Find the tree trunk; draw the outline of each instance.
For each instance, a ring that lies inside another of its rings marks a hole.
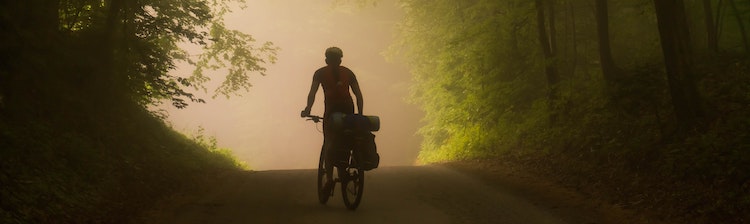
[[[549,37],[550,47],[550,51],[553,58],[557,56],[558,47],[557,44],[557,38],[555,20],[555,6],[554,2],[550,2],[555,0],[548,0],[547,4],[548,8],[549,16],[547,16],[548,22]]]
[[[577,68],[578,57],[577,48],[578,48],[577,43],[577,37],[576,20],[575,11],[572,2],[568,2],[569,6],[570,14],[571,18],[572,38],[571,46],[572,44],[572,55],[571,70],[571,74],[575,75]]]
[[[43,8],[42,14],[40,18],[42,20],[42,24],[39,24],[43,30],[43,32],[52,35],[58,32],[60,23],[60,17],[59,13],[60,5],[60,0],[46,0],[39,2],[44,4],[38,6]]]
[[[53,31],[57,31],[59,24],[59,14],[60,0],[26,0],[22,1],[18,1],[15,5],[15,9],[11,9],[7,12],[17,15],[7,15],[14,17],[13,19],[19,22],[20,27],[25,30],[34,32],[34,35],[45,36],[53,33]]]
[[[599,49],[600,63],[604,79],[610,89],[615,84],[615,80],[617,76],[617,68],[612,57],[610,40],[608,22],[608,4],[607,0],[596,0],[596,18],[598,42]]]
[[[716,8],[716,14],[714,18],[714,27],[716,28],[717,32],[717,44],[721,38],[723,29],[722,21],[724,20],[723,17],[725,16],[726,12],[724,4],[724,0],[718,0]]]
[[[549,108],[551,113],[550,118],[551,125],[552,124],[556,123],[556,107],[559,96],[558,86],[559,80],[555,63],[554,55],[551,47],[550,38],[547,33],[545,22],[544,4],[543,0],[535,0],[535,4],[537,13],[537,24],[539,41],[545,58],[545,72],[549,87],[548,97],[549,103]]]
[[[704,17],[706,28],[707,40],[707,44],[708,50],[712,53],[718,53],[718,31],[713,17],[713,13],[712,9],[711,0],[702,0],[703,5],[704,9]]]
[[[654,0],[661,42],[667,74],[668,81],[674,112],[681,127],[680,132],[686,131],[695,127],[698,118],[702,116],[701,102],[699,98],[692,71],[692,63],[689,34],[683,0]]]
[[[732,9],[738,24],[739,29],[742,37],[742,42],[746,53],[750,53],[750,45],[748,42],[747,34],[745,28],[743,20],[739,11],[734,1],[735,0],[729,0],[730,5]]]
[[[116,92],[117,85],[123,83],[117,83],[115,66],[116,62],[115,55],[117,43],[116,34],[121,26],[122,12],[125,0],[109,0],[107,5],[108,9],[104,26],[102,31],[97,54],[101,63],[96,74],[94,74],[93,82],[98,85],[94,91],[102,93],[103,96],[110,97]]]

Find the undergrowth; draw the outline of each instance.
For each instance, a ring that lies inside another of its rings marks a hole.
[[[543,103],[520,123],[502,126],[510,131],[500,132],[493,151],[463,149],[469,153],[457,154],[453,151],[426,151],[419,157],[432,162],[481,158],[496,158],[522,161],[528,167],[572,187],[605,199],[614,204],[679,222],[698,223],[747,223],[750,219],[750,136],[750,59],[731,57],[706,61],[696,69],[706,113],[698,127],[685,134],[680,134],[675,130],[679,122],[673,118],[664,80],[642,80],[647,76],[664,76],[655,66],[632,70],[628,81],[624,79],[620,98],[608,99],[590,95],[570,96],[571,101],[580,103],[568,106],[555,125],[549,125]],[[650,94],[632,94],[645,92]]]
[[[33,101],[27,96],[14,95],[0,110],[0,209],[0,223],[125,223],[160,198],[167,196],[199,178],[212,176],[219,172],[242,169],[246,166],[233,157],[229,151],[216,146],[216,142],[199,135],[189,137],[172,129],[162,121],[138,105],[125,100],[108,103],[77,95],[71,90],[58,95],[39,93],[39,100]]]

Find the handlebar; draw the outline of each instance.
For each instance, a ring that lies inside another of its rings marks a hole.
[[[307,119],[305,120],[311,120],[316,123],[318,123],[322,121],[323,119],[323,117],[312,115],[308,116],[306,116]]]
[[[305,120],[310,120],[316,123],[318,123],[322,121],[323,119],[324,118],[319,116],[313,115],[307,115],[301,114],[301,117],[306,118],[308,118]]]

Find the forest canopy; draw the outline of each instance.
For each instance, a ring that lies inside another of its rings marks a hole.
[[[744,23],[750,19],[750,1],[714,1],[698,2],[633,0],[627,1],[565,1],[561,0],[459,1],[444,0],[432,1],[402,0],[407,17],[400,25],[400,42],[392,48],[396,54],[403,53],[411,66],[416,83],[410,100],[422,106],[426,113],[426,126],[419,131],[426,139],[423,145],[422,160],[435,161],[442,157],[460,158],[501,149],[507,150],[532,142],[542,143],[575,132],[589,139],[568,139],[578,144],[600,138],[615,138],[607,140],[624,141],[623,136],[601,136],[600,128],[623,125],[621,135],[644,130],[653,131],[648,138],[665,138],[694,129],[715,119],[715,111],[709,111],[706,93],[698,93],[707,76],[700,70],[706,60],[716,61],[727,56],[746,57],[748,51]],[[710,36],[705,24],[712,24],[716,37]],[[624,119],[638,122],[621,123]]]
[[[425,110],[424,126],[418,131],[424,138],[419,156],[422,163],[513,155],[528,158],[552,158],[546,162],[573,161],[593,168],[571,171],[585,176],[607,171],[630,172],[637,178],[651,177],[666,186],[675,183],[693,184],[725,193],[687,191],[659,193],[667,196],[650,198],[654,204],[680,199],[680,205],[713,201],[698,209],[703,214],[711,214],[738,221],[750,206],[747,191],[750,187],[750,100],[750,49],[747,28],[750,18],[750,0],[627,0],[619,1],[597,0],[508,0],[502,1],[400,0],[406,16],[399,26],[399,42],[392,47],[391,53],[405,59],[411,68],[414,79],[410,100]],[[637,179],[621,179],[611,173],[601,173],[605,181],[635,187],[644,184]],[[575,169],[569,166],[556,169]]]
[[[259,43],[250,35],[226,27],[222,17],[236,7],[244,7],[245,2],[241,0],[213,0],[209,1],[191,0],[142,0],[138,1],[120,0],[35,0],[31,1],[13,1],[1,3],[0,13],[3,17],[3,27],[8,34],[3,39],[3,49],[9,58],[9,73],[3,77],[16,85],[33,81],[14,73],[25,68],[13,68],[14,63],[20,63],[19,56],[36,58],[56,72],[48,75],[58,79],[76,83],[104,96],[119,95],[128,97],[145,106],[158,103],[164,100],[171,101],[174,106],[182,109],[190,102],[205,102],[191,92],[197,90],[206,91],[205,83],[216,77],[213,71],[223,68],[228,71],[217,88],[212,90],[214,97],[220,95],[228,97],[248,90],[251,85],[249,79],[251,74],[265,75],[265,65],[275,62],[277,49],[271,42]],[[180,63],[186,63],[194,67],[194,73],[174,75],[169,73]],[[189,44],[198,45],[202,50],[198,55],[193,55],[178,46]],[[58,62],[49,63],[44,60]]]
[[[154,104],[168,102],[179,108],[205,100],[194,95],[194,91],[208,91],[208,80],[219,81],[218,88],[209,90],[215,96],[228,96],[239,94],[251,87],[250,76],[265,74],[265,66],[275,62],[278,48],[269,42],[258,42],[250,35],[228,28],[222,19],[233,8],[244,5],[244,1],[222,0],[24,0],[0,2],[0,129],[0,223],[115,223],[128,221],[163,198],[202,178],[223,171],[240,168],[239,164],[227,149],[217,147],[214,141],[204,139],[200,134],[192,139],[174,130],[152,109]],[[173,74],[176,66],[185,64],[194,68],[191,74]],[[180,47],[189,46],[200,48],[200,52],[188,52]]]

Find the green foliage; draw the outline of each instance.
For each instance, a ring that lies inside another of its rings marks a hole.
[[[244,167],[227,149],[217,147],[215,139],[196,138],[192,139],[169,128],[145,107],[164,99],[171,100],[176,107],[185,107],[188,101],[203,102],[183,88],[202,86],[187,76],[174,76],[169,74],[178,62],[203,63],[213,68],[226,65],[231,71],[225,89],[218,89],[219,94],[233,94],[249,86],[248,74],[263,71],[262,65],[274,62],[276,49],[268,42],[257,48],[249,35],[224,28],[221,18],[228,10],[228,4],[241,1],[216,0],[210,1],[190,0],[186,1],[74,0],[49,1],[30,0],[26,1],[0,1],[0,26],[7,32],[0,36],[0,150],[0,223],[114,223],[126,221],[161,198],[200,178]],[[197,44],[204,48],[204,55],[219,55],[215,58],[204,59],[177,48],[183,43]],[[198,71],[196,76],[209,77],[206,72]]]
[[[222,17],[230,11],[230,5],[236,2],[241,5],[244,1],[223,0],[205,1],[196,0],[186,1],[140,1],[134,2],[117,0],[103,1],[67,0],[61,1],[60,18],[60,29],[64,31],[69,39],[85,42],[104,37],[105,49],[90,48],[94,51],[104,51],[104,55],[93,54],[92,62],[107,63],[108,58],[112,56],[115,69],[106,71],[114,75],[113,80],[118,80],[115,85],[127,84],[127,94],[143,105],[158,103],[162,100],[171,100],[174,106],[182,108],[188,105],[188,100],[192,102],[205,102],[186,91],[185,87],[206,90],[203,85],[213,77],[206,72],[226,67],[228,71],[221,84],[214,92],[214,96],[219,95],[230,96],[248,90],[251,86],[249,76],[253,73],[265,74],[264,64],[275,63],[278,49],[268,42],[256,46],[255,41],[250,35],[226,28]],[[196,67],[192,75],[184,76],[169,74],[182,61]],[[204,51],[197,55],[191,55],[186,51],[177,46],[185,43],[199,45]],[[100,40],[91,44],[101,44]]]
[[[413,74],[417,83],[412,90],[411,101],[420,104],[426,113],[425,117],[426,125],[419,131],[425,138],[420,159],[424,162],[432,162],[452,158],[469,158],[479,156],[480,152],[488,152],[497,143],[493,136],[511,121],[500,119],[506,113],[514,113],[530,106],[530,97],[544,95],[543,91],[519,84],[540,82],[541,78],[525,76],[523,70],[534,69],[529,62],[516,63],[512,58],[531,58],[536,52],[515,51],[509,46],[525,46],[530,43],[520,41],[531,36],[525,26],[530,8],[528,3],[521,1],[504,2],[482,1],[478,3],[447,1],[401,1],[408,13],[401,25],[402,43],[393,49],[401,49],[405,55],[413,66]],[[506,6],[516,6],[522,10],[498,10]],[[519,14],[524,15],[521,19],[514,16]],[[507,98],[508,94],[519,98]]]
[[[191,136],[191,140],[196,143],[203,148],[207,149],[209,152],[214,153],[218,160],[217,164],[222,164],[228,162],[225,160],[229,159],[231,164],[234,166],[239,167],[243,169],[249,169],[248,165],[243,161],[239,160],[234,154],[233,156],[231,149],[218,147],[218,140],[213,136],[207,138],[204,134],[205,129],[203,127],[199,127],[199,129]]]
[[[555,0],[549,1],[555,10],[555,30],[557,34],[554,62],[560,74],[560,82],[555,86],[548,86],[544,72],[545,61],[538,42],[533,1],[499,1],[401,0],[406,15],[399,27],[399,42],[392,46],[391,53],[407,60],[414,78],[410,100],[425,110],[424,125],[418,133],[424,137],[419,157],[420,163],[426,163],[496,156],[502,154],[525,155],[560,155],[576,159],[590,167],[607,167],[637,174],[649,173],[649,178],[665,182],[657,185],[668,186],[675,183],[693,183],[697,190],[675,192],[668,200],[678,201],[677,195],[705,204],[703,213],[726,217],[731,214],[741,214],[749,208],[747,190],[750,186],[748,142],[749,89],[747,52],[739,53],[736,47],[742,45],[741,32],[733,16],[721,17],[720,23],[725,24],[721,47],[724,53],[708,57],[700,37],[705,36],[705,27],[701,26],[703,11],[699,2],[687,3],[693,48],[697,58],[691,71],[699,85],[700,97],[689,102],[707,102],[702,107],[706,112],[699,126],[685,134],[682,130],[684,122],[676,118],[673,100],[670,95],[670,88],[682,88],[667,80],[653,0],[610,1],[610,31],[614,60],[618,71],[613,83],[606,83],[602,76],[598,48],[596,19],[591,11],[591,2]],[[547,94],[551,88],[559,90],[560,98],[550,103]],[[742,16],[747,16],[747,1],[735,1]],[[700,190],[713,188],[716,192]]]
[[[248,72],[257,72],[265,76],[266,69],[262,67],[263,63],[275,63],[276,59],[275,54],[277,50],[269,41],[257,48],[255,48],[249,44],[256,41],[251,36],[234,30],[229,30],[221,23],[217,22],[212,25],[210,33],[213,37],[217,39],[213,44],[205,48],[206,52],[199,57],[196,70],[190,80],[193,80],[200,85],[209,80],[201,73],[205,68],[215,69],[229,67],[229,73],[226,78],[222,83],[215,91],[214,97],[220,94],[228,98],[233,94],[237,94],[241,90],[248,91],[252,85],[250,84]]]

